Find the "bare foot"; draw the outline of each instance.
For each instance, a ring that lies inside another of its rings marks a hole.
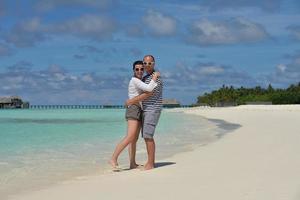
[[[118,164],[116,160],[111,159],[109,162],[109,163],[112,167],[113,168],[118,168]]]
[[[144,168],[142,169],[145,170],[150,170],[154,168],[154,165],[148,164],[149,163],[145,164]]]
[[[134,164],[130,164],[130,169],[134,169],[142,167],[143,166],[135,163]]]

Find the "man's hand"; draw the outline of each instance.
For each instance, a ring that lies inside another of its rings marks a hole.
[[[153,72],[152,78],[155,82],[160,76],[160,72]]]

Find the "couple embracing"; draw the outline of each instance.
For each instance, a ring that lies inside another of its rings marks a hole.
[[[129,145],[129,150],[130,168],[132,169],[140,167],[136,162],[135,158],[136,152],[136,145],[140,132],[140,130],[145,141],[148,159],[146,163],[143,167],[144,170],[149,170],[154,168],[155,160],[155,142],[153,137],[162,109],[162,93],[163,85],[160,77],[160,73],[154,71],[155,59],[152,55],[145,55],[142,61],[135,61],[133,64],[133,76],[129,83],[128,92],[129,99],[126,102],[126,112],[125,116],[127,121],[127,134],[116,147],[114,152],[111,158],[110,163],[114,170],[120,170],[118,163],[118,158],[121,152]],[[146,75],[143,77],[145,70]]]

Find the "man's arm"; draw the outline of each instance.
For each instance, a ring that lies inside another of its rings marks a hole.
[[[142,94],[131,99],[128,99],[125,104],[127,106],[135,104],[138,104],[139,102],[144,100],[151,96],[153,93],[154,92],[144,92],[146,93],[142,93]]]

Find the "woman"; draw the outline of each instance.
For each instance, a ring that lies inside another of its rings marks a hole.
[[[118,158],[121,152],[130,144],[129,154],[130,158],[130,170],[138,167],[135,160],[136,144],[140,130],[141,126],[141,122],[142,112],[141,104],[134,104],[127,107],[125,116],[127,121],[127,134],[116,147],[114,152],[109,162],[114,170],[120,170],[118,163]],[[152,79],[149,84],[145,84],[145,83],[141,81],[144,73],[143,61],[135,61],[133,64],[133,71],[134,75],[131,79],[129,83],[128,92],[129,99],[137,96],[144,92],[151,92],[157,85],[156,81],[159,76],[159,72],[154,72]]]

